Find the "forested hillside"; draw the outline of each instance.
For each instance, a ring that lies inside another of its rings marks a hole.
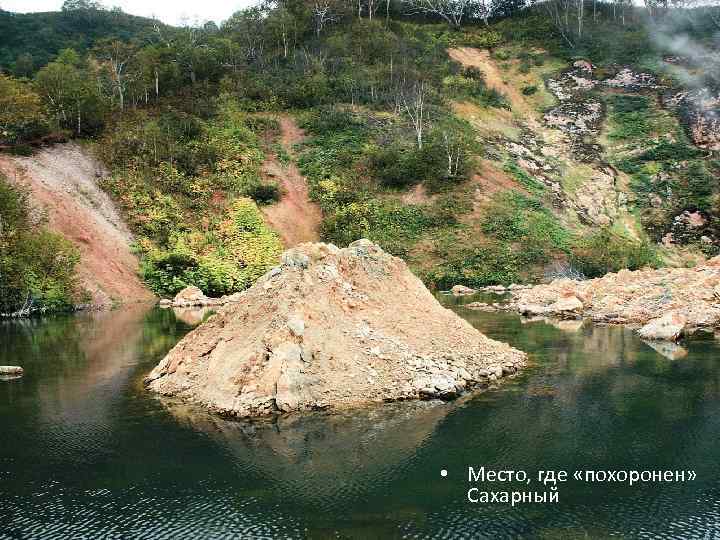
[[[117,39],[125,41],[143,38],[151,34],[156,26],[164,26],[159,22],[127,14],[119,10],[100,10],[96,4],[87,0],[72,0],[65,3],[65,8],[60,12],[21,14],[0,10],[0,70],[22,77],[30,76],[38,69],[56,57],[60,50],[71,48],[81,53],[88,51],[98,42],[109,39]]]
[[[216,296],[245,288],[275,262],[288,231],[272,230],[275,205],[289,197],[285,174],[302,175],[312,204],[322,212],[318,235],[341,246],[365,236],[405,259],[428,284],[439,287],[537,281],[554,274],[589,277],[626,267],[690,263],[718,252],[720,239],[718,183],[720,139],[716,36],[720,28],[720,14],[713,6],[675,8],[654,3],[641,8],[622,2],[563,0],[530,5],[514,0],[321,1],[285,0],[240,11],[220,26],[160,28],[147,21],[82,3],[68,3],[63,13],[22,16],[28,29],[40,25],[52,40],[31,39],[19,25],[10,25],[33,45],[1,35],[0,145],[8,151],[30,153],[35,146],[70,138],[83,139],[112,172],[102,186],[120,204],[137,239],[144,279],[157,294],[168,295],[191,283]],[[288,143],[282,135],[289,122],[305,134]],[[24,68],[18,57],[29,52],[34,57]],[[21,17],[0,13],[0,22]]]

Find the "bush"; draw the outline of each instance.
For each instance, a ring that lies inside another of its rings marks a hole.
[[[378,148],[369,156],[368,161],[369,168],[374,177],[384,186],[392,188],[405,188],[433,178],[443,176],[446,165],[443,161],[443,157],[434,145],[426,145],[422,148],[394,145],[387,148]]]
[[[516,252],[507,243],[491,241],[483,244],[476,248],[465,257],[451,261],[426,274],[423,279],[431,286],[445,291],[458,283],[475,288],[497,284],[507,285],[522,280],[519,271],[521,265]]]
[[[570,260],[572,266],[589,278],[600,277],[609,272],[616,272],[624,268],[635,270],[645,267],[657,267],[660,263],[656,248],[647,241],[636,241],[616,234],[605,228],[597,232],[577,240],[571,251]]]
[[[486,209],[484,220],[481,225],[484,233],[496,239],[519,247],[519,260],[528,265],[543,264],[555,255],[567,252],[570,245],[570,235],[557,219],[539,200],[525,196],[517,192],[508,192],[496,196]]]
[[[11,312],[27,306],[37,309],[56,311],[72,308],[76,294],[75,268],[79,260],[79,254],[74,245],[60,235],[49,231],[31,219],[31,210],[26,192],[12,185],[0,175],[0,312]]]
[[[50,127],[46,112],[39,95],[34,92],[30,86],[0,73],[0,144],[12,145],[33,140],[49,133]]]
[[[339,207],[325,219],[322,225],[321,234],[324,240],[343,246],[361,238],[368,238],[380,244],[385,249],[397,256],[406,256],[410,248],[420,235],[435,223],[424,207],[416,205],[405,205],[398,201],[388,201],[370,200],[353,202]]]
[[[257,205],[251,199],[241,198],[233,202],[223,220],[207,233],[186,233],[175,235],[167,249],[158,249],[149,244],[142,246],[144,253],[141,270],[143,277],[154,292],[162,296],[172,296],[188,285],[195,285],[211,296],[219,296],[246,289],[278,261],[282,246],[276,234],[266,226]]]
[[[244,190],[244,194],[260,204],[270,204],[280,200],[280,189],[276,183],[258,183]]]

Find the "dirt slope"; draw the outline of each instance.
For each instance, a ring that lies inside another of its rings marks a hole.
[[[268,224],[278,232],[285,247],[291,247],[304,242],[318,241],[319,237],[319,228],[323,217],[320,208],[309,199],[307,182],[294,163],[282,164],[275,155],[271,155],[264,163],[262,169],[264,176],[277,181],[280,186],[282,192],[280,201],[274,204],[263,208],[263,213]],[[290,156],[294,156],[293,146],[303,140],[304,134],[292,118],[280,115],[279,120],[281,130],[280,143]]]
[[[138,278],[138,260],[131,252],[129,247],[132,237],[111,200],[97,185],[97,178],[105,174],[103,168],[78,145],[71,143],[42,149],[30,157],[0,155],[0,171],[10,180],[27,186],[31,190],[33,204],[47,215],[49,228],[62,234],[79,248],[81,256],[78,272],[80,284],[91,296],[93,305],[107,306],[117,302],[147,301],[154,298]]]
[[[470,47],[449,48],[448,53],[451,58],[466,67],[476,68],[483,73],[485,82],[488,87],[504,95],[509,101],[513,111],[522,115],[524,120],[532,126],[536,127],[535,113],[529,105],[519,89],[505,81],[501,71],[491,57],[488,50],[482,50]]]

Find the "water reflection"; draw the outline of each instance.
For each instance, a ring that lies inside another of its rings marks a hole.
[[[371,489],[388,474],[395,474],[417,455],[418,451],[431,439],[438,425],[457,405],[437,401],[385,404],[358,410],[328,413],[297,414],[278,417],[272,420],[250,421],[229,420],[208,414],[206,410],[167,400],[161,400],[179,422],[205,434],[225,449],[240,470],[252,470],[273,482],[286,496],[291,495],[324,506],[335,497],[341,503],[356,494]]]
[[[175,318],[189,326],[195,327],[205,321],[207,317],[214,313],[214,309],[210,307],[173,307],[172,310]]]
[[[673,346],[642,342],[628,329],[572,322],[524,321],[512,314],[475,312],[452,306],[485,333],[531,353],[531,367],[508,384],[452,403],[400,403],[347,412],[286,416],[271,422],[237,422],[213,416],[198,408],[152,395],[141,386],[142,378],[202,315],[176,316],[172,310],[127,310],[44,320],[0,324],[0,364],[21,364],[27,369],[24,379],[0,382],[0,537],[104,537],[380,538],[405,536],[416,538],[604,538],[609,537],[708,538],[717,532],[720,521],[720,470],[716,449],[720,434],[720,347],[711,337]],[[561,488],[561,505],[470,505],[464,501],[467,465],[527,469],[694,469],[699,478],[691,483],[634,486],[569,484]],[[449,470],[448,479],[438,475],[442,468]]]

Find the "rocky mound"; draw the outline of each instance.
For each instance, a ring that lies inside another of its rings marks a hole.
[[[526,361],[523,353],[486,337],[451,311],[443,308],[400,259],[387,254],[368,240],[359,240],[343,250],[329,244],[302,244],[284,253],[280,264],[242,294],[239,302],[226,305],[215,316],[186,336],[149,375],[146,382],[152,390],[199,403],[216,412],[239,416],[255,416],[301,410],[348,407],[367,403],[419,398],[449,398],[517,371]]]
[[[644,338],[674,340],[699,330],[716,330],[720,325],[720,257],[715,257],[703,265],[690,269],[680,268],[634,271],[625,270],[607,275],[601,278],[583,281],[560,279],[548,284],[513,292],[513,299],[509,306],[524,315],[535,316],[539,315],[566,318],[587,317],[597,322],[642,325],[638,333]]]

